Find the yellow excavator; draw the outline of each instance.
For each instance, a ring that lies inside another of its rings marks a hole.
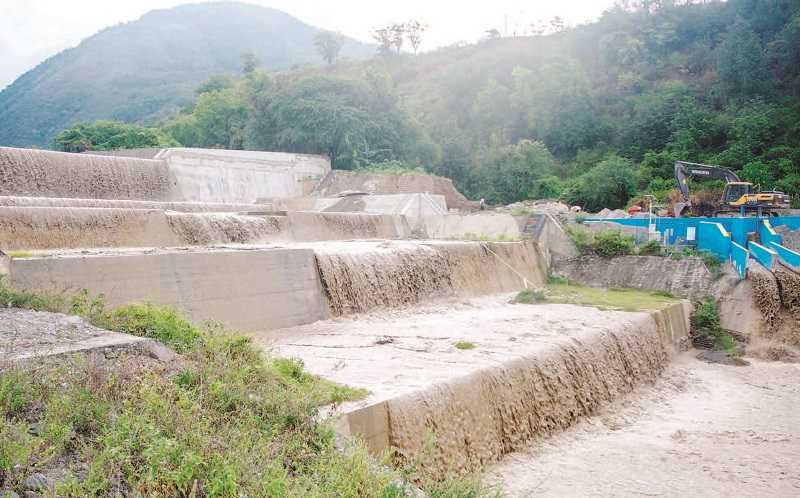
[[[744,182],[731,170],[720,166],[710,165],[681,161],[677,161],[674,167],[675,174],[683,202],[674,203],[674,217],[680,217],[691,211],[692,207],[688,182],[689,177],[724,180],[726,184],[719,205],[709,209],[704,209],[699,216],[715,216],[737,213],[742,216],[750,214],[756,214],[760,216],[774,216],[780,214],[781,210],[790,209],[790,195],[777,191],[757,191],[752,183]]]

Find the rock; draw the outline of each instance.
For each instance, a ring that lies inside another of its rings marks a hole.
[[[23,483],[23,487],[27,490],[36,491],[46,490],[48,488],[49,484],[47,477],[41,473],[34,473],[26,478]]]

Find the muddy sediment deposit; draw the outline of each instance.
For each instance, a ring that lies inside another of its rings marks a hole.
[[[327,296],[331,312],[335,315],[364,312],[378,307],[401,307],[432,298],[450,296],[465,296],[516,290],[543,285],[546,273],[539,265],[540,257],[538,247],[532,242],[525,243],[493,244],[464,243],[388,244],[358,248],[318,248],[315,252],[323,288]]]
[[[244,243],[254,244],[267,242],[272,240],[286,228],[286,218],[278,216],[251,216],[228,213],[168,213],[166,216],[168,224],[179,240],[186,244],[193,245],[205,245],[219,243]]]
[[[288,212],[289,222],[291,226],[292,239],[299,242],[311,242],[325,240],[373,239],[390,239],[405,238],[411,231],[405,217],[379,214],[355,213],[328,213],[304,211]]]
[[[172,199],[176,183],[175,178],[170,173],[167,163],[163,161],[132,158],[86,155],[38,150],[0,147],[0,195],[11,196],[71,197],[105,199],[135,199],[159,201],[168,201]]]

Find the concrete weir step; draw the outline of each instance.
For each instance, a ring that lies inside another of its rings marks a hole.
[[[342,406],[337,428],[344,436],[360,435],[377,455],[391,446],[439,475],[474,470],[495,462],[508,453],[524,449],[533,440],[563,429],[638,386],[659,376],[688,334],[691,305],[685,300],[658,310],[632,313],[556,304],[525,305],[509,303],[511,295],[498,295],[441,303],[389,314],[379,312],[346,319],[321,322],[254,335],[256,341],[275,354],[302,359],[311,372],[340,383],[369,390],[369,398]]]
[[[546,271],[538,246],[533,241],[506,243],[372,240],[307,243],[282,246],[272,245],[197,247],[193,248],[69,251],[49,255],[13,258],[7,263],[11,284],[22,289],[74,293],[85,289],[92,295],[102,294],[109,307],[144,301],[176,307],[196,323],[214,319],[232,330],[259,331],[287,327],[372,309],[400,307],[445,297],[482,295],[495,292],[507,292],[544,284]]]

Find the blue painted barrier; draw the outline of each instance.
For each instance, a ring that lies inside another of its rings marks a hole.
[[[791,250],[779,244],[772,242],[769,247],[774,250],[782,261],[790,266],[800,270],[800,253]]]
[[[746,248],[735,242],[731,242],[730,247],[730,260],[739,275],[740,279],[746,279],[746,271],[749,254],[748,250]]]
[[[751,217],[717,218],[703,217],[705,218],[655,218],[656,230],[663,234],[670,231],[670,235],[665,242],[673,245],[680,239],[687,242],[689,228],[694,228],[696,234],[700,224],[705,222],[720,223],[731,235],[731,240],[743,246],[747,245],[749,233],[759,232],[765,218]],[[617,223],[628,226],[648,228],[649,218],[638,218],[604,219],[586,219],[587,223],[598,221]],[[800,216],[786,216],[784,217],[773,217],[769,219],[773,227],[782,225],[786,225],[793,230],[800,228]]]
[[[782,244],[782,236],[775,231],[772,225],[769,220],[762,220],[758,227],[759,238],[762,245],[767,246],[772,242],[774,242],[778,244]]]
[[[753,241],[750,241],[748,245],[749,251],[753,258],[769,270],[773,270],[776,264],[778,256],[777,252]]]
[[[731,235],[720,223],[714,222],[700,222],[697,227],[697,245],[698,249],[708,251],[715,255],[719,259],[724,262],[730,260],[731,246]]]

